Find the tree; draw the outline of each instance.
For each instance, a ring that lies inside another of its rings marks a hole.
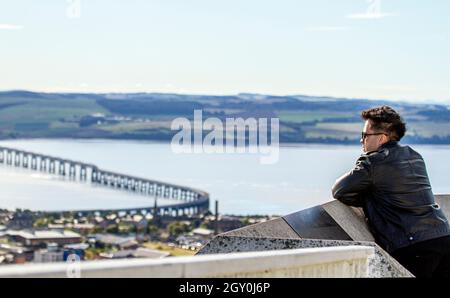
[[[180,235],[189,231],[189,225],[185,223],[179,222],[173,222],[168,225],[168,230],[170,235],[176,237]]]
[[[118,225],[114,224],[110,225],[108,225],[106,229],[106,231],[107,233],[116,234],[119,232]]]

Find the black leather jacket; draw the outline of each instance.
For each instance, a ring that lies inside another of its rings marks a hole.
[[[390,253],[398,249],[423,241],[450,235],[450,226],[442,210],[435,202],[424,162],[421,155],[408,146],[401,146],[394,140],[381,146],[377,151],[361,155],[352,171],[338,179],[332,189],[333,197],[348,205],[363,208],[370,227],[378,244]]]

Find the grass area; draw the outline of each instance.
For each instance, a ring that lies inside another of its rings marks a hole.
[[[307,136],[310,137],[328,137],[326,136],[332,137],[334,136],[354,138],[359,136],[363,128],[363,122],[359,123],[319,123],[314,127],[307,131]],[[418,135],[422,137],[427,137],[427,138],[435,136],[442,137],[450,136],[450,123],[442,122],[435,122],[421,121],[419,122],[407,122],[407,135]]]
[[[343,140],[346,138],[349,139],[354,139],[359,138],[363,127],[362,123],[319,123],[312,127],[304,127],[305,136],[309,138],[333,138]]]
[[[85,259],[88,260],[94,260],[99,258],[99,254],[101,253],[113,251],[117,251],[117,249],[99,248],[91,248],[91,247],[85,250]]]
[[[49,127],[51,129],[75,129],[79,128],[79,124],[75,122],[66,122],[54,121],[56,122],[52,122]]]
[[[306,137],[315,138],[321,137],[324,138],[328,137],[340,139],[344,139],[346,137],[350,139],[359,138],[361,132],[363,128],[363,122],[359,123],[319,123],[312,127],[304,127]],[[417,135],[428,138],[435,136],[442,137],[450,136],[450,123],[442,122],[429,122],[421,121],[419,122],[407,122],[407,135]]]
[[[443,137],[450,136],[450,123],[444,122],[408,122],[407,125],[407,135],[419,135],[423,137],[431,137],[436,136]]]
[[[173,256],[191,256],[195,255],[196,251],[187,250],[176,247],[172,247],[164,243],[156,242],[146,242],[145,244],[144,242],[144,247],[151,249],[157,250],[170,253],[172,257]]]
[[[0,125],[12,123],[16,124],[19,123],[48,123],[49,125],[53,122],[59,121],[60,119],[73,120],[94,113],[108,113],[105,109],[98,105],[94,100],[88,99],[65,100],[36,99],[32,101],[27,101],[23,104],[15,106],[8,107],[0,110]],[[0,104],[5,101],[0,100]]]
[[[364,127],[364,123],[362,121],[359,123],[318,123],[315,127],[318,129],[329,130],[333,130],[355,134],[357,136],[359,136]]]
[[[100,128],[107,131],[115,132],[119,133],[124,132],[128,132],[137,130],[148,129],[162,128],[166,128],[170,129],[171,123],[170,121],[150,121],[148,122],[124,122],[116,124],[107,124],[97,125],[96,128]]]
[[[346,118],[354,116],[352,113],[335,112],[325,111],[304,111],[299,110],[295,111],[286,111],[276,112],[281,121],[288,122],[300,123],[312,121],[321,121],[325,119],[334,118]]]
[[[351,140],[355,139],[359,137],[347,132],[345,132],[334,130],[318,130],[314,128],[310,129],[305,132],[305,136],[308,138],[330,138],[339,140],[343,140],[347,139]]]

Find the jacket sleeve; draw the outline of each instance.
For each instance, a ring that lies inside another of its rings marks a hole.
[[[337,179],[332,189],[332,193],[334,198],[338,200],[347,205],[358,207],[363,207],[365,198],[364,193],[366,193],[372,183],[371,170],[371,164],[368,155],[362,155],[357,161],[356,165],[354,169],[348,173]]]

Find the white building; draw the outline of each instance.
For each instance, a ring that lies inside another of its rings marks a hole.
[[[57,244],[55,243],[50,243],[47,245],[47,249],[43,249],[37,250],[34,253],[34,262],[37,263],[43,263],[62,262],[63,260],[63,251],[59,249]]]

